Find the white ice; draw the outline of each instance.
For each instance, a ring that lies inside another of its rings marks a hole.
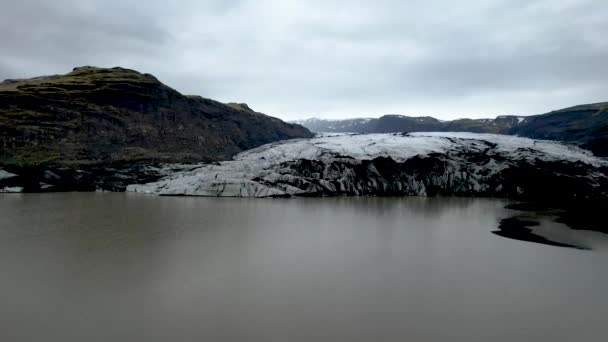
[[[401,162],[418,155],[427,155],[431,153],[441,153],[449,156],[464,152],[473,152],[482,153],[490,148],[493,153],[498,153],[509,160],[521,160],[533,162],[537,159],[547,161],[579,161],[596,166],[608,166],[608,161],[595,157],[589,152],[577,147],[556,142],[535,140],[521,137],[491,134],[430,132],[432,133],[388,134],[319,134],[315,138],[284,141],[265,145],[236,155],[232,161],[206,165],[191,171],[174,173],[157,182],[141,185],[130,185],[126,191],[170,195],[225,196],[242,197],[264,197],[299,194],[304,190],[277,184],[276,180],[292,177],[288,172],[281,172],[281,163],[303,159],[329,162],[345,157],[355,158],[353,162],[372,159],[382,156]],[[494,162],[484,167],[498,171],[506,166]]]

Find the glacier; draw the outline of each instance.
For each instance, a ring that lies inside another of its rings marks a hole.
[[[171,173],[153,183],[128,185],[127,191],[147,194],[234,197],[273,197],[359,195],[395,196],[410,195],[431,196],[438,195],[489,196],[524,199],[550,198],[556,200],[606,198],[608,191],[608,161],[578,147],[557,142],[493,134],[432,132],[428,133],[354,134],[320,134],[313,138],[291,140],[273,143],[240,153],[229,161],[207,164],[189,171]]]

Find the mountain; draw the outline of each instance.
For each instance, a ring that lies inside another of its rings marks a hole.
[[[357,132],[364,133],[369,131],[369,122],[378,119],[366,118],[361,118],[338,120],[328,120],[313,118],[310,119],[293,121],[290,122],[292,123],[301,125],[313,132],[329,132],[327,133],[336,132]]]
[[[316,118],[304,120],[292,121],[305,127],[314,132],[341,133],[380,133],[437,131],[435,132],[454,132],[458,131],[480,133],[485,133],[508,134],[510,130],[524,120],[524,117],[510,116],[500,116],[495,119],[461,119],[450,121],[442,121],[429,116],[421,117],[416,117],[392,114],[376,118],[335,120],[317,119]]]
[[[450,121],[441,121],[431,117],[412,117],[400,115],[386,115],[376,119],[361,119],[331,120],[313,119],[298,121],[304,126],[315,132],[335,132],[380,133],[403,132],[459,132],[490,133],[514,135],[539,139],[556,140],[574,143],[592,151],[596,156],[608,156],[608,103],[598,103],[594,104],[581,105],[551,112],[546,114],[526,116],[499,116],[494,119],[461,119]]]
[[[527,117],[521,124],[515,126],[509,133],[538,139],[555,140],[578,143],[583,147],[589,149],[599,156],[608,156],[608,102],[601,103],[582,105],[572,107],[551,112],[546,114]]]
[[[76,68],[68,74],[20,80],[5,80],[0,85],[0,167],[12,174],[29,174],[28,178],[42,179],[44,183],[52,183],[54,177],[47,177],[43,174],[52,167],[56,178],[66,178],[60,174],[64,168],[88,172],[87,168],[98,167],[97,171],[111,167],[131,167],[137,163],[151,164],[164,163],[193,163],[228,159],[236,153],[271,142],[284,139],[308,137],[312,135],[307,129],[251,110],[247,105],[225,104],[198,96],[186,96],[165,85],[152,75],[121,68],[100,68],[87,66]],[[93,187],[92,183],[78,178],[66,189],[78,188],[81,181],[86,184],[85,188]]]
[[[233,160],[204,166],[195,170],[174,173],[157,182],[128,186],[129,191],[167,195],[180,195],[250,197],[327,196],[334,195],[423,195],[494,196],[525,200],[559,201],[563,203],[585,200],[605,200],[608,196],[608,161],[594,156],[589,152],[576,147],[555,142],[495,134],[457,133],[437,133],[351,134],[329,135],[270,144],[238,154]]]
[[[1,160],[5,162],[24,163],[39,163],[49,161],[64,162],[87,162],[144,159],[176,162],[226,159],[238,152],[276,140],[311,136],[307,129],[252,111],[249,107],[239,108],[196,96],[185,96],[158,81],[154,76],[122,68],[107,69],[91,67],[80,67],[65,75],[37,78],[26,80],[6,80],[0,84],[0,141],[2,148]]]

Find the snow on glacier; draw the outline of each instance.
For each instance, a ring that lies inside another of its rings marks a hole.
[[[436,132],[428,133],[410,133],[403,135],[398,133],[388,134],[326,134],[310,139],[292,140],[265,145],[239,154],[233,159],[238,160],[263,160],[269,163],[278,163],[298,159],[307,159],[314,160],[326,158],[332,158],[336,154],[347,155],[357,159],[369,159],[381,156],[390,157],[398,161],[403,161],[417,155],[426,155],[430,153],[443,153],[460,148],[477,150],[481,148],[485,148],[484,141],[496,144],[499,151],[521,157],[525,157],[530,154],[545,160],[557,159],[575,161],[579,160],[590,164],[605,163],[605,161],[595,157],[589,152],[576,147],[556,142],[537,140],[512,136],[491,134]]]
[[[576,147],[555,142],[495,134],[457,133],[436,132],[422,133],[396,134],[320,134],[310,139],[298,139],[268,144],[236,155],[233,160],[206,165],[191,171],[174,173],[157,182],[140,185],[130,185],[126,191],[167,195],[223,196],[232,197],[267,197],[304,194],[308,190],[287,185],[297,180],[290,178],[289,170],[281,170],[282,163],[300,160],[313,160],[327,163],[347,158],[356,162],[382,157],[389,157],[398,162],[403,162],[415,156],[424,156],[434,153],[450,155],[465,152],[483,153],[489,149],[506,157],[510,160],[532,161],[536,160],[581,162],[595,166],[608,166],[608,161],[595,157],[589,152]],[[499,171],[506,166],[493,161],[483,167],[495,172]],[[336,187],[331,183],[327,182],[326,187]],[[419,193],[424,194],[423,187]]]
[[[17,175],[6,171],[2,169],[0,169],[0,180],[5,179],[7,179],[12,178],[17,176]]]

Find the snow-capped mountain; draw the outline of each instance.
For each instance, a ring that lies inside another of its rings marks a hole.
[[[378,119],[370,118],[360,118],[337,120],[332,120],[313,118],[309,118],[311,119],[290,121],[290,123],[298,124],[303,126],[314,132],[349,132],[353,133],[362,132],[369,132],[369,123]]]
[[[580,105],[562,109],[539,115],[521,116],[504,115],[491,119],[460,119],[448,121],[441,121],[429,116],[417,117],[391,114],[372,119],[325,120],[318,119],[303,120],[296,122],[315,132],[385,133],[398,132],[458,132],[491,133],[522,136],[537,139],[542,139],[571,142],[591,151],[598,156],[608,157],[608,102]]]
[[[562,199],[605,198],[608,193],[608,161],[595,157],[589,152],[576,147],[559,143],[504,135],[465,133],[395,133],[391,134],[324,134],[311,139],[301,139],[269,144],[237,155],[234,160],[206,165],[192,171],[175,173],[157,182],[141,185],[130,185],[126,191],[167,195],[258,197],[347,195],[452,195],[495,196],[526,199],[541,198]]]

